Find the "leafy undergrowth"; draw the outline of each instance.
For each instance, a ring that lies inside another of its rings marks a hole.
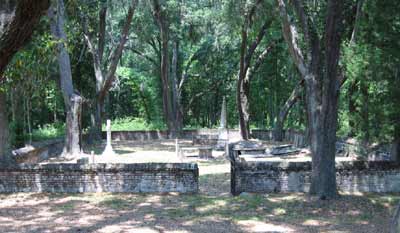
[[[165,125],[161,122],[152,122],[150,123],[146,122],[143,118],[125,117],[127,118],[121,118],[113,120],[112,121],[112,131],[125,131],[146,130],[162,130],[166,129]],[[102,129],[104,131],[106,130],[106,126],[104,123]]]
[[[57,123],[53,124],[50,124],[42,126],[37,129],[33,130],[32,135],[32,140],[35,141],[41,141],[58,138],[63,137],[65,134],[65,124],[61,123]]]

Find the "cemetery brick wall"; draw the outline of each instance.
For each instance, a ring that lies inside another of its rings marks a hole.
[[[31,165],[20,165],[14,168],[0,168],[0,192],[4,193],[21,192],[59,192],[70,193],[93,192],[118,192],[141,193],[166,193],[170,192],[187,193],[194,193],[198,192],[198,168],[197,164],[189,163],[175,163],[164,164],[150,163],[146,164],[53,164]]]
[[[311,162],[252,162],[237,161],[232,162],[231,173],[231,194],[238,195],[243,192],[272,193],[308,192],[310,186]],[[340,162],[336,164],[337,172],[336,176],[338,189],[342,191],[351,193],[360,192],[389,193],[387,192],[400,192],[400,166],[388,161],[355,161],[351,162]]]
[[[142,141],[149,140],[170,139],[168,132],[163,130],[144,130],[142,131],[112,131],[112,140],[137,140]],[[301,147],[305,146],[306,142],[305,138],[303,133],[293,130],[284,130],[284,137],[285,141],[289,141],[293,143],[296,147]],[[185,139],[192,139],[197,136],[202,135],[213,135],[218,136],[219,130],[217,129],[200,129],[196,130],[183,130],[182,134],[180,138]],[[258,139],[265,140],[272,140],[272,130],[267,130],[255,129],[251,131],[251,136]],[[234,138],[239,136],[239,130],[235,130],[229,129],[229,137]],[[106,138],[106,132],[103,132],[103,138]]]

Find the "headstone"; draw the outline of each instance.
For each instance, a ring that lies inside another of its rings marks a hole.
[[[227,144],[229,140],[228,136],[227,121],[227,111],[226,100],[224,96],[221,109],[221,113],[220,126],[218,130],[218,141],[216,147],[217,150],[225,150]]]
[[[180,152],[179,145],[179,141],[177,137],[175,141],[176,156],[179,158],[180,157],[180,153],[179,150]]]
[[[214,158],[212,156],[212,147],[200,147],[199,150],[199,158],[204,159],[210,159]]]
[[[223,97],[223,101],[221,111],[220,128],[221,129],[226,129],[227,127],[227,112],[226,99],[227,98]]]
[[[91,151],[91,156],[93,165],[95,162],[95,156],[94,151]]]
[[[77,163],[80,164],[88,164],[89,162],[89,158],[81,158],[77,160]]]
[[[114,153],[111,142],[112,138],[111,137],[111,120],[107,120],[106,130],[107,132],[107,142],[106,147],[103,153],[101,154],[104,156],[111,156],[115,155],[115,151]]]

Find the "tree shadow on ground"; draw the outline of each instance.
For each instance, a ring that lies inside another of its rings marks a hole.
[[[176,231],[197,233],[198,232],[388,232],[390,217],[398,200],[400,195],[343,195],[337,200],[321,201],[312,199],[303,194],[275,194],[269,195],[247,194],[236,197],[229,196],[229,174],[225,173],[202,175],[199,181],[203,183],[199,194],[193,195],[185,195],[171,194],[167,195],[111,194],[107,193],[97,194],[24,194],[0,195],[0,226],[3,232],[157,232],[171,232]]]

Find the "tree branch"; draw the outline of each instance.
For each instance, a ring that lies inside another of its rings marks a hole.
[[[99,13],[99,25],[98,44],[98,49],[99,59],[100,63],[102,63],[104,50],[105,42],[106,21],[107,8],[106,4],[103,3],[103,5]]]
[[[125,47],[129,49],[134,53],[137,54],[142,57],[154,64],[156,66],[158,66],[157,61],[155,60],[151,57],[143,53],[143,52],[136,49],[132,47]]]
[[[298,44],[297,40],[298,34],[296,26],[291,22],[290,17],[287,12],[286,4],[285,4],[284,0],[277,0],[279,5],[279,9],[282,20],[283,35],[289,47],[289,51],[298,69],[302,76],[302,77],[306,77],[308,73],[308,69],[305,62],[302,52]]]
[[[125,46],[130,27],[137,4],[137,0],[132,0],[131,6],[129,8],[121,34],[121,36],[119,44],[115,49],[112,54],[112,55],[109,68],[108,67],[108,72],[105,80],[98,97],[101,100],[103,100],[105,96],[107,91],[110,89],[113,82],[115,78],[115,72],[119,61],[122,55],[122,52]]]
[[[261,41],[265,35],[267,28],[271,25],[272,21],[271,20],[267,20],[263,25],[260,30],[257,36],[250,46],[247,52],[245,59],[245,64],[246,62],[244,69],[245,71],[249,68],[252,57],[256,49]]]
[[[188,71],[192,63],[196,60],[197,60],[198,56],[198,52],[195,52],[195,53],[190,56],[192,57],[190,57],[188,62],[185,67],[183,74],[178,87],[178,90],[181,91],[184,83],[187,79],[189,75],[188,76]]]

